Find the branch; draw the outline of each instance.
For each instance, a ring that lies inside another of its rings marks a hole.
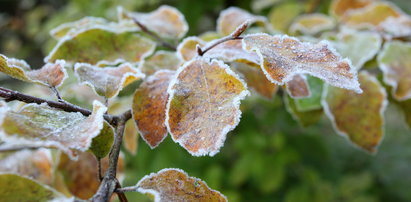
[[[0,97],[4,98],[5,101],[8,102],[17,100],[22,102],[29,103],[38,103],[36,104],[46,103],[51,107],[57,108],[67,112],[79,112],[85,116],[87,116],[91,115],[92,111],[85,109],[73,104],[60,100],[59,102],[55,101],[48,100],[28,95],[15,91],[6,88],[0,87]],[[109,123],[112,125],[116,125],[118,117],[107,114],[104,114],[104,119]]]
[[[226,36],[215,41],[207,46],[203,49],[201,49],[201,47],[197,45],[197,52],[199,56],[201,56],[205,54],[205,53],[213,48],[218,45],[227,41],[234,40],[238,40],[243,38],[239,36],[249,27],[250,23],[251,22],[247,21],[245,22],[236,28],[236,30],[229,35]]]
[[[161,46],[168,48],[174,51],[176,51],[177,48],[173,45],[169,43],[163,39],[154,32],[150,31],[146,26],[139,22],[136,18],[132,18],[135,24],[144,32],[148,34],[153,38],[156,39]]]

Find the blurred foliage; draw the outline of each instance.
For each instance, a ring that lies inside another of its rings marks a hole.
[[[410,189],[411,185],[411,145],[410,131],[397,108],[389,106],[386,115],[386,134],[377,154],[373,156],[366,154],[347,143],[344,138],[335,134],[330,122],[323,117],[322,122],[304,129],[297,124],[287,112],[281,97],[277,96],[274,100],[265,100],[251,96],[242,104],[243,116],[239,126],[229,134],[222,151],[213,157],[193,157],[168,137],[157,149],[151,150],[143,141],[139,142],[137,155],[133,156],[126,152],[126,178],[124,186],[133,185],[144,175],[166,168],[174,167],[184,169],[189,175],[203,179],[212,188],[218,190],[227,196],[230,201],[285,201],[289,202],[306,201],[320,202],[324,201],[352,201],[356,202],[381,201],[411,201]],[[230,6],[237,6],[266,16],[279,5],[293,1],[277,0],[127,0],[71,0],[0,0],[0,52],[11,57],[26,59],[34,67],[40,67],[44,56],[56,42],[48,34],[49,30],[62,23],[80,19],[85,16],[94,16],[105,17],[112,20],[116,18],[116,7],[121,6],[133,11],[150,11],[162,4],[173,5],[185,15],[190,27],[189,36],[215,29],[215,22],[220,10]],[[329,0],[308,0],[316,7],[304,9],[306,11],[316,10],[324,13],[328,12]],[[148,197],[138,193],[126,193],[130,201],[149,201]],[[411,13],[411,5],[409,0],[392,0],[406,12]],[[5,84],[13,85],[8,79]]]

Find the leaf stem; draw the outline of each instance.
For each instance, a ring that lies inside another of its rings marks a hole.
[[[199,56],[202,56],[207,52],[218,45],[227,41],[234,40],[239,40],[243,38],[240,35],[247,29],[251,22],[247,21],[245,22],[236,28],[236,30],[229,35],[226,36],[215,41],[207,46],[203,49],[201,49],[201,47],[197,45],[197,52]]]
[[[117,193],[132,192],[136,191],[138,188],[138,186],[128,186],[130,187],[118,188],[114,191]]]
[[[146,26],[139,22],[136,18],[132,18],[134,22],[141,30],[149,35],[153,38],[158,41],[158,43],[162,46],[170,49],[171,50],[176,51],[177,47],[169,43],[163,39],[154,32],[153,32],[146,27]]]

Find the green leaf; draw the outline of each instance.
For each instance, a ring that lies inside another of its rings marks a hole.
[[[312,14],[306,14],[298,16],[293,22],[291,26],[290,27],[290,32],[293,33],[300,33],[304,35],[314,35],[324,31],[329,30],[335,27],[336,23],[335,23],[334,19],[326,15],[319,13],[314,13]]]
[[[0,71],[12,77],[23,81],[30,82],[50,87],[56,87],[60,86],[67,77],[67,73],[64,68],[65,62],[64,60],[58,60],[54,63],[48,63],[40,69],[36,70],[32,70],[28,64],[25,61],[7,57],[1,54],[0,55]]]
[[[66,198],[61,194],[54,190],[37,182],[30,179],[13,174],[0,174],[0,195],[2,201],[34,201],[32,202],[39,201],[75,201],[72,199]]]
[[[286,108],[293,118],[295,120],[303,127],[307,127],[316,123],[320,120],[323,114],[323,110],[321,108],[307,111],[299,111],[297,108],[295,102],[299,99],[294,99],[292,98],[288,95],[284,95],[283,97]]]
[[[273,7],[270,12],[268,16],[268,18],[273,28],[276,30],[282,31],[283,33],[287,32],[289,27],[294,19],[296,17],[301,13],[303,12],[303,6],[301,3],[297,2],[286,2],[281,4],[280,4]]]
[[[166,51],[159,50],[147,59],[143,61],[140,67],[140,68],[143,73],[147,75],[151,75],[155,73],[156,71],[161,70],[167,69],[170,70],[177,70],[180,65],[182,64],[182,60],[177,56],[176,52]]]
[[[77,63],[75,66],[75,73],[79,80],[82,84],[86,84],[93,88],[93,89],[98,95],[103,96],[107,98],[111,98],[117,96],[118,94],[124,87],[137,80],[146,77],[140,70],[135,68],[131,63],[124,63],[117,67],[105,67],[103,68],[92,65],[85,63]]]
[[[114,128],[111,126],[105,121],[103,127],[100,131],[99,135],[93,138],[90,148],[89,148],[98,159],[100,159],[108,155],[108,153],[109,153],[114,140]]]
[[[45,61],[51,62],[60,59],[64,59],[68,62],[74,63],[77,62],[83,62],[92,64],[96,64],[100,62],[105,63],[118,63],[118,61],[138,62],[152,53],[155,48],[155,43],[148,39],[139,35],[129,32],[124,32],[120,30],[113,30],[102,27],[94,27],[78,32],[72,36],[63,37],[59,42],[45,59]]]
[[[375,77],[365,72],[360,72],[359,78],[363,92],[362,94],[356,94],[346,90],[333,87],[326,88],[324,93],[322,104],[326,114],[330,119],[337,133],[349,139],[353,144],[370,153],[375,153],[383,137],[384,129],[384,112],[387,105],[387,96],[385,90]]]
[[[91,115],[87,117],[78,112],[66,112],[50,107],[46,103],[40,104],[28,104],[24,106],[17,112],[11,110],[5,105],[0,107],[2,114],[0,122],[0,137],[9,145],[29,144],[33,146],[52,147],[57,148],[68,154],[74,160],[78,152],[86,151],[90,146],[93,138],[97,136],[103,126],[103,115],[106,111],[106,107],[98,101],[94,101],[93,106],[93,111]]]
[[[386,42],[383,49],[378,56],[378,63],[381,70],[383,72],[384,78],[383,77],[384,82],[392,87],[392,94],[395,99],[399,101],[403,101],[411,98],[411,43],[402,42],[398,41]]]
[[[322,108],[321,102],[321,98],[323,89],[323,82],[322,80],[315,77],[307,76],[307,81],[309,86],[310,92],[310,96],[304,98],[294,99],[294,101],[296,108],[299,112],[303,112],[320,109]]]

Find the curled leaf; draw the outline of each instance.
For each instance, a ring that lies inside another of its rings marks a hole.
[[[60,158],[59,164],[56,171],[63,174],[64,182],[71,194],[81,199],[88,199],[92,197],[96,192],[100,184],[100,180],[98,178],[98,166],[97,159],[90,152],[84,152],[79,155],[78,160],[74,161],[69,158],[65,155],[61,155]],[[120,155],[117,170],[118,178],[121,183],[124,169],[124,159],[123,155]],[[104,158],[101,161],[102,171],[103,175],[107,169],[109,165],[109,158]]]
[[[48,187],[28,178],[13,174],[0,174],[0,195],[3,201],[29,201],[27,200],[34,201],[57,201],[68,202],[75,200],[72,198],[67,198],[53,189]]]
[[[137,80],[145,77],[145,75],[138,70],[139,69],[134,68],[132,64],[128,63],[123,64],[118,67],[106,67],[102,68],[92,65],[85,63],[77,63],[75,66],[75,72],[81,83],[91,86],[98,95],[103,96],[107,98],[111,98],[116,96],[124,87]]]
[[[25,61],[7,57],[1,54],[0,55],[0,71],[12,77],[20,80],[34,83],[50,87],[56,87],[60,86],[67,77],[67,73],[64,68],[65,62],[64,60],[58,60],[54,63],[48,63],[44,65],[41,69],[36,70],[32,70],[28,64]]]
[[[350,91],[329,86],[324,92],[322,104],[326,114],[330,119],[336,131],[343,136],[349,139],[352,143],[368,152],[374,153],[376,150],[383,137],[384,113],[387,103],[387,97],[384,89],[375,77],[365,72],[361,72],[359,75],[359,80],[364,93],[360,94],[356,94]]]
[[[407,43],[398,41],[386,42],[382,51],[378,54],[378,60],[379,66],[384,76],[384,82],[392,87],[392,95],[396,100],[403,101],[411,98],[411,43]]]
[[[262,26],[267,26],[268,22],[266,18],[262,16],[255,16],[244,10],[236,7],[230,7],[220,12],[220,15],[217,20],[217,32],[225,36],[230,34],[239,26],[247,21],[251,24],[256,23]]]
[[[157,147],[164,139],[168,133],[167,129],[165,125],[165,121],[166,115],[165,115],[168,96],[167,89],[171,80],[174,76],[175,72],[166,70],[160,70],[153,75],[148,77],[139,87],[134,94],[133,104],[132,107],[133,117],[136,123],[137,128],[141,136],[146,143],[152,148]]]
[[[226,138],[226,134],[234,128],[239,122],[241,111],[239,110],[240,100],[244,99],[248,92],[246,89],[246,84],[240,80],[236,74],[230,70],[228,66],[219,61],[205,58],[196,58],[186,63],[178,69],[175,79],[171,81],[168,91],[170,97],[169,98],[166,114],[166,125],[174,141],[179,143],[194,156],[208,155],[212,156],[216,154],[222,146]]]
[[[142,178],[137,184],[137,191],[146,194],[154,195],[155,201],[161,202],[170,201],[208,201],[223,202],[228,200],[224,195],[219,192],[208,187],[206,183],[201,180],[197,178],[188,176],[188,174],[183,171],[179,169],[171,168],[173,169],[163,169],[157,173],[153,173]]]
[[[348,29],[344,29],[343,31],[337,34],[335,41],[331,42],[341,55],[348,58],[352,61],[353,66],[358,70],[362,68],[365,63],[373,58],[378,52],[381,46],[382,42],[382,38],[378,33],[367,31],[356,31]]]
[[[182,38],[186,34],[188,30],[188,25],[185,19],[183,14],[175,8],[167,5],[162,5],[157,9],[149,13],[143,13],[129,12],[123,13],[121,17],[126,19],[129,18],[133,18],[137,20],[150,30],[165,38],[178,39]]]
[[[34,146],[53,147],[60,149],[74,159],[79,151],[86,151],[90,146],[93,138],[98,135],[103,126],[103,115],[106,111],[106,107],[98,101],[93,101],[93,111],[91,115],[86,117],[79,113],[62,111],[50,107],[46,104],[28,104],[24,106],[17,112],[12,111],[6,106],[0,107],[2,114],[0,122],[0,138],[10,145],[27,144]]]
[[[295,19],[290,27],[290,32],[292,33],[296,33],[298,32],[304,34],[310,35],[314,35],[324,31],[332,29],[335,25],[335,21],[330,17],[326,15],[318,13],[314,13],[316,14],[308,14],[302,15],[298,17]]]
[[[155,48],[155,43],[149,39],[133,33],[122,30],[115,30],[109,29],[103,26],[97,26],[77,32],[72,36],[63,37],[45,59],[45,61],[51,62],[60,59],[64,59],[68,62],[74,63],[79,62],[94,64],[101,62],[105,63],[109,63],[121,60],[132,62],[138,62],[152,53]]]
[[[95,156],[99,159],[100,159],[108,155],[109,153],[114,140],[114,128],[111,126],[105,121],[103,127],[100,131],[99,135],[93,138],[92,143],[89,149],[90,149]]]
[[[311,95],[311,94],[307,80],[305,76],[303,75],[297,74],[291,79],[293,80],[288,81],[286,85],[286,89],[289,95],[293,98],[299,98],[310,97]]]
[[[321,103],[321,98],[323,90],[323,81],[315,77],[307,76],[307,82],[309,87],[310,95],[309,97],[300,98],[298,99],[294,99],[295,104],[297,111],[301,112],[305,112],[320,109],[322,108]]]
[[[340,55],[326,42],[322,41],[316,44],[312,44],[307,42],[301,42],[296,38],[285,36],[272,36],[265,34],[252,34],[244,37],[243,42],[243,48],[248,51],[255,51],[260,57],[261,63],[261,67],[269,80],[275,84],[282,85],[291,80],[295,74],[308,74],[317,77],[334,86],[351,90],[361,93],[355,70],[347,59],[342,59]]]
[[[164,69],[173,70],[177,70],[179,66],[180,66],[182,62],[175,52],[165,51],[158,51],[155,53],[147,59],[143,61],[140,67],[141,71],[145,74],[147,75],[151,75],[155,73],[156,71]]]
[[[3,153],[4,156],[0,156],[0,173],[13,173],[18,175],[27,177],[38,181],[45,184],[51,185],[53,181],[53,164],[50,150],[46,149],[40,149],[32,151],[28,150],[23,150],[11,153]]]
[[[256,66],[248,65],[244,63],[239,63],[235,62],[231,64],[231,65],[234,70],[239,73],[246,82],[251,89],[252,89],[262,96],[263,96],[268,99],[272,99],[278,90],[278,86],[269,81],[262,71],[260,67]]]

